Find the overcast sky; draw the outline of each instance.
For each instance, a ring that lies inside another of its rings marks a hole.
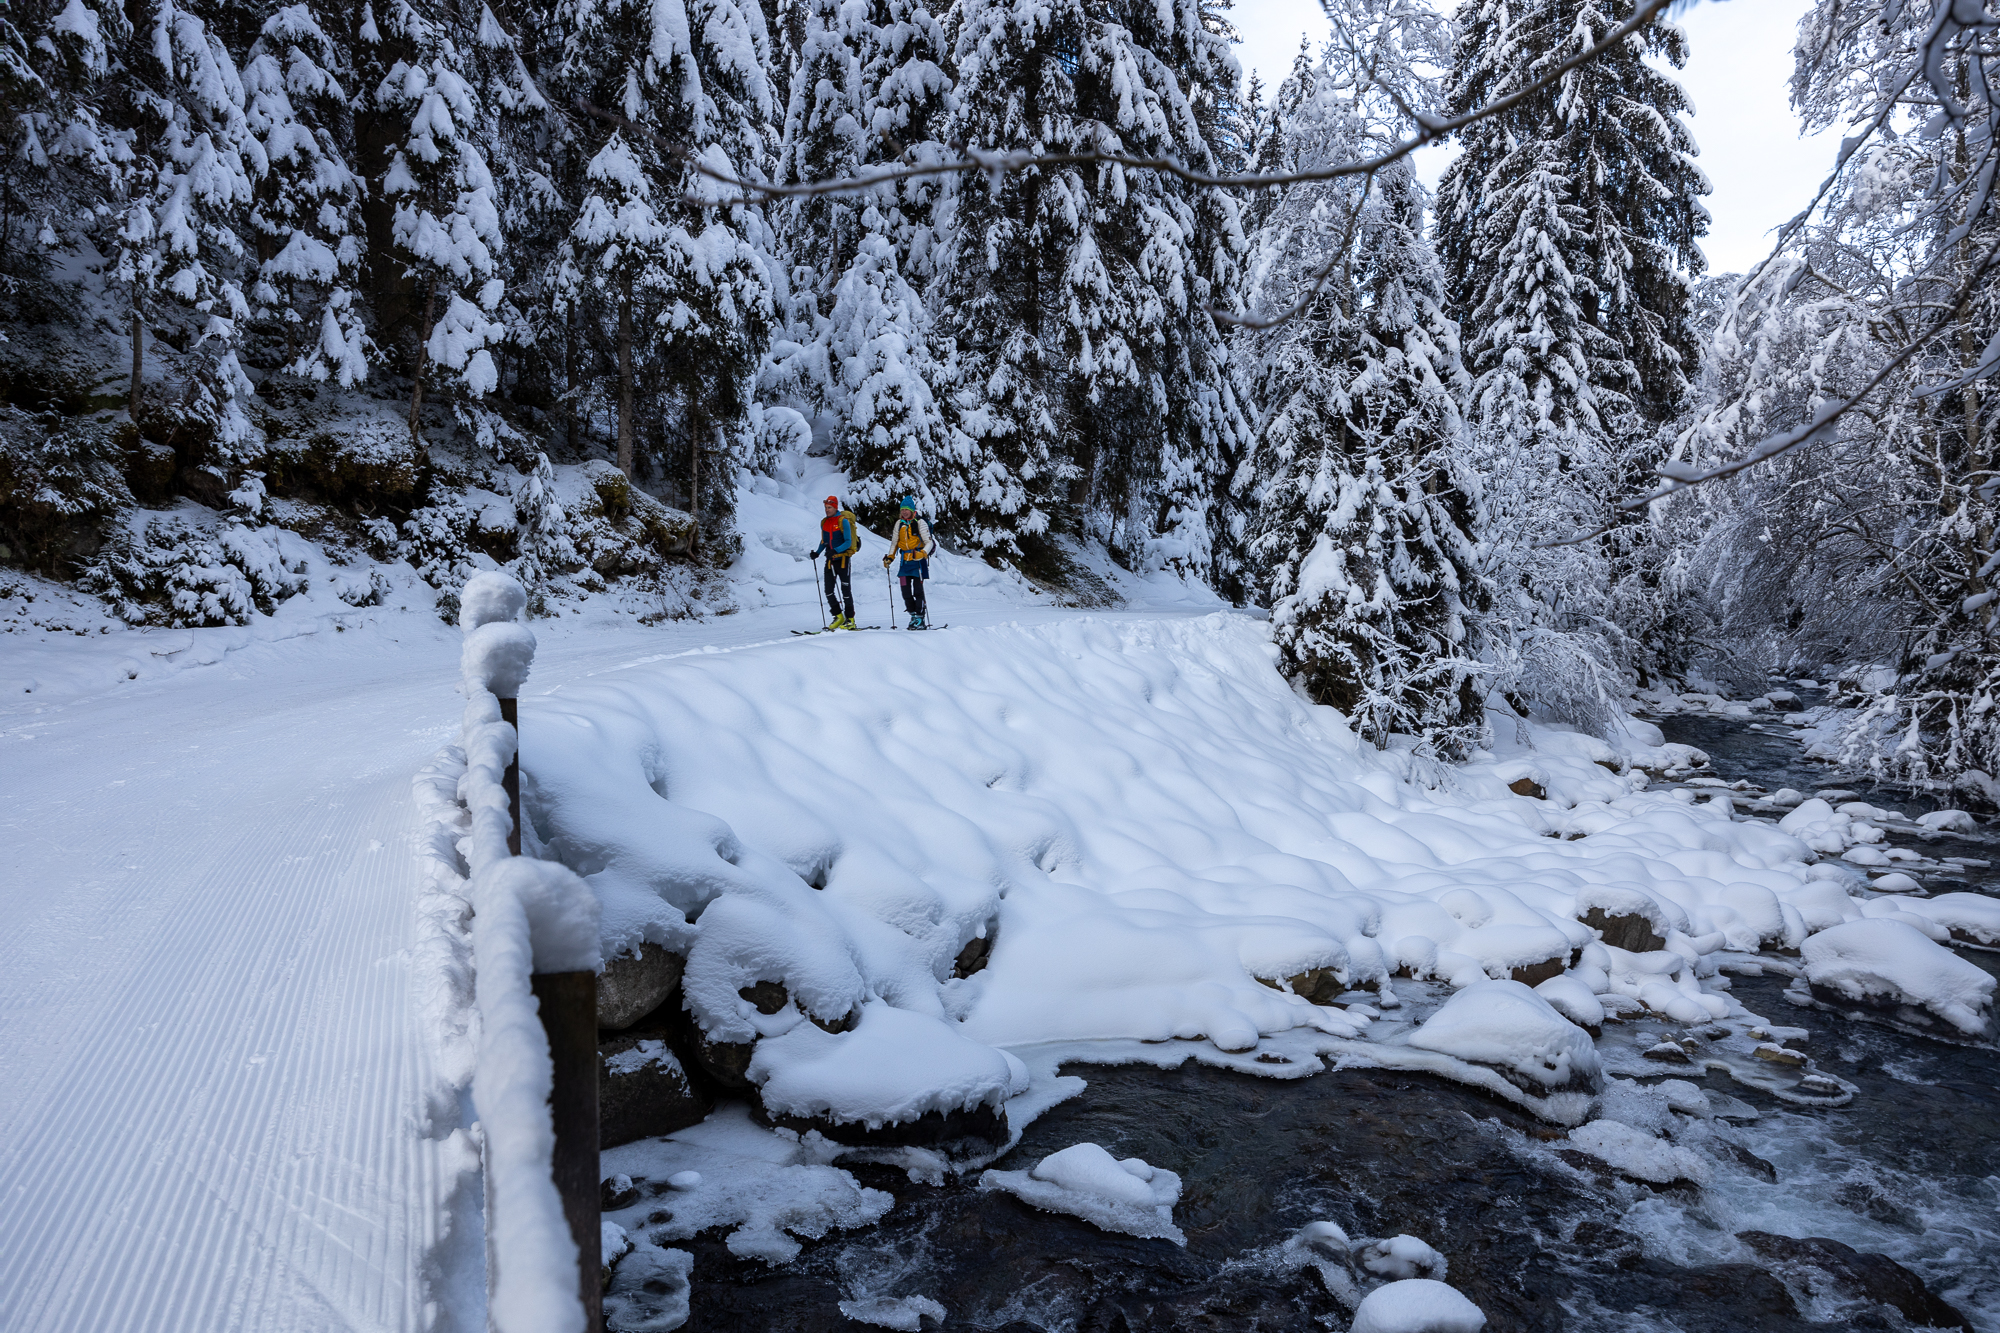
[[[1702,150],[1700,162],[1715,190],[1705,203],[1714,219],[1703,247],[1713,272],[1744,271],[1768,250],[1769,232],[1804,206],[1829,168],[1839,143],[1837,133],[1802,141],[1786,98],[1794,30],[1810,0],[1698,0],[1676,18],[1689,34],[1690,60],[1680,76],[1695,107],[1692,131]],[[1246,71],[1258,69],[1268,91],[1288,74],[1302,31],[1318,42],[1328,30],[1316,0],[1236,0],[1233,16],[1245,38],[1238,52]],[[1428,150],[1419,171],[1433,183],[1451,154],[1448,148]]]

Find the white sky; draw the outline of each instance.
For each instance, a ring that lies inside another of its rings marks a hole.
[[[1714,220],[1703,245],[1712,272],[1742,272],[1767,253],[1770,232],[1803,207],[1830,167],[1839,142],[1837,132],[1802,141],[1788,103],[1791,46],[1796,24],[1812,0],[1697,0],[1676,17],[1689,36],[1690,59],[1679,75],[1696,109],[1690,128],[1702,150],[1700,162],[1715,189],[1705,202]],[[1316,0],[1236,0],[1232,16],[1244,38],[1238,53],[1246,72],[1256,68],[1269,92],[1288,74],[1302,31],[1318,42],[1327,30]],[[1427,149],[1419,172],[1433,184],[1453,150]]]

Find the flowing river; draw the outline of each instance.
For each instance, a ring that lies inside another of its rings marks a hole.
[[[1785,975],[1736,973],[1728,983],[1750,1012],[1810,1034],[1792,1041],[1857,1094],[1840,1108],[1804,1108],[1717,1071],[1643,1065],[1633,1055],[1679,1029],[1654,1015],[1606,1027],[1599,1044],[1612,1071],[1691,1080],[1722,1114],[1676,1120],[1675,1139],[1707,1160],[1707,1183],[1652,1186],[1620,1177],[1563,1147],[1561,1131],[1475,1090],[1425,1075],[1342,1068],[1287,1082],[1201,1067],[1074,1066],[1089,1088],[1036,1121],[996,1169],[1024,1169],[1055,1150],[1086,1140],[1180,1173],[1185,1189],[1174,1214],[1189,1243],[1128,1238],[976,1188],[976,1174],[938,1187],[913,1183],[897,1168],[851,1167],[864,1184],[896,1194],[896,1206],[876,1227],[827,1237],[781,1268],[735,1258],[717,1239],[696,1239],[689,1328],[708,1331],[857,1329],[838,1302],[919,1295],[942,1305],[948,1326],[1020,1333],[1347,1329],[1348,1315],[1313,1267],[1287,1262],[1283,1244],[1313,1220],[1334,1221],[1355,1241],[1409,1234],[1428,1243],[1448,1261],[1447,1280],[1485,1311],[1489,1333],[1680,1330],[1684,1333],[1944,1327],[2000,1332],[2000,1053],[1788,1002]],[[1658,720],[1668,739],[1706,749],[1714,777],[1812,793],[1833,783],[1782,727],[1738,718],[1681,715]],[[2000,863],[2000,838],[1984,828],[1944,852],[1912,831],[1889,836],[1933,856]],[[1929,888],[1993,891],[1990,867],[1960,865],[1957,878],[1924,875]],[[1913,815],[1931,807],[1876,788],[1862,798]],[[1403,994],[1419,1017],[1443,997],[1414,984]],[[1961,949],[1961,955],[2000,974],[2000,954]]]

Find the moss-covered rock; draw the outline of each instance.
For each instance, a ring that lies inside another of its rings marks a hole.
[[[134,499],[123,474],[120,423],[107,417],[70,421],[51,428],[43,420],[15,409],[0,407],[0,545],[8,548],[7,562],[55,576],[74,575],[82,562],[98,552],[118,515],[133,505]]]

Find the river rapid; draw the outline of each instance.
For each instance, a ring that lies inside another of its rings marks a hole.
[[[996,1169],[1025,1169],[1051,1152],[1085,1140],[1179,1173],[1185,1188],[1174,1214],[1188,1245],[1122,1236],[976,1188],[976,1175],[932,1187],[888,1167],[851,1167],[864,1184],[896,1194],[896,1207],[875,1227],[828,1237],[782,1268],[736,1258],[714,1237],[695,1240],[689,1328],[707,1331],[856,1329],[839,1302],[921,1295],[947,1310],[946,1326],[1020,1333],[1139,1333],[1143,1330],[1346,1330],[1350,1314],[1313,1269],[1288,1262],[1284,1244],[1310,1221],[1334,1221],[1354,1240],[1414,1235],[1445,1256],[1448,1281],[1483,1309],[1490,1333],[1568,1330],[1705,1333],[1944,1326],[2000,1333],[2000,1053],[1788,1001],[1786,959],[1770,955],[1765,973],[1743,961],[1725,980],[1749,1012],[1807,1033],[1790,1041],[1855,1093],[1842,1107],[1804,1107],[1721,1070],[1646,1065],[1635,1053],[1684,1033],[1655,1014],[1606,1027],[1598,1042],[1610,1070],[1650,1083],[1679,1078],[1706,1090],[1719,1115],[1674,1117],[1673,1139],[1708,1161],[1708,1182],[1655,1186],[1624,1178],[1563,1145],[1561,1131],[1475,1090],[1426,1075],[1341,1067],[1287,1082],[1204,1067],[1069,1066],[1089,1087],[1036,1120]],[[1738,718],[1680,715],[1657,719],[1668,739],[1707,750],[1711,778],[1807,793],[1837,785],[1780,725]],[[1963,861],[2000,862],[1996,825],[1940,848],[1911,829],[1889,835],[1932,858],[1957,857],[1927,886],[1995,892],[1991,869]],[[1931,807],[1908,794],[1845,783],[1871,804],[1915,814]],[[1409,1016],[1426,1014],[1445,994],[1412,984]],[[1961,955],[1999,974],[2000,955],[1963,949]]]

